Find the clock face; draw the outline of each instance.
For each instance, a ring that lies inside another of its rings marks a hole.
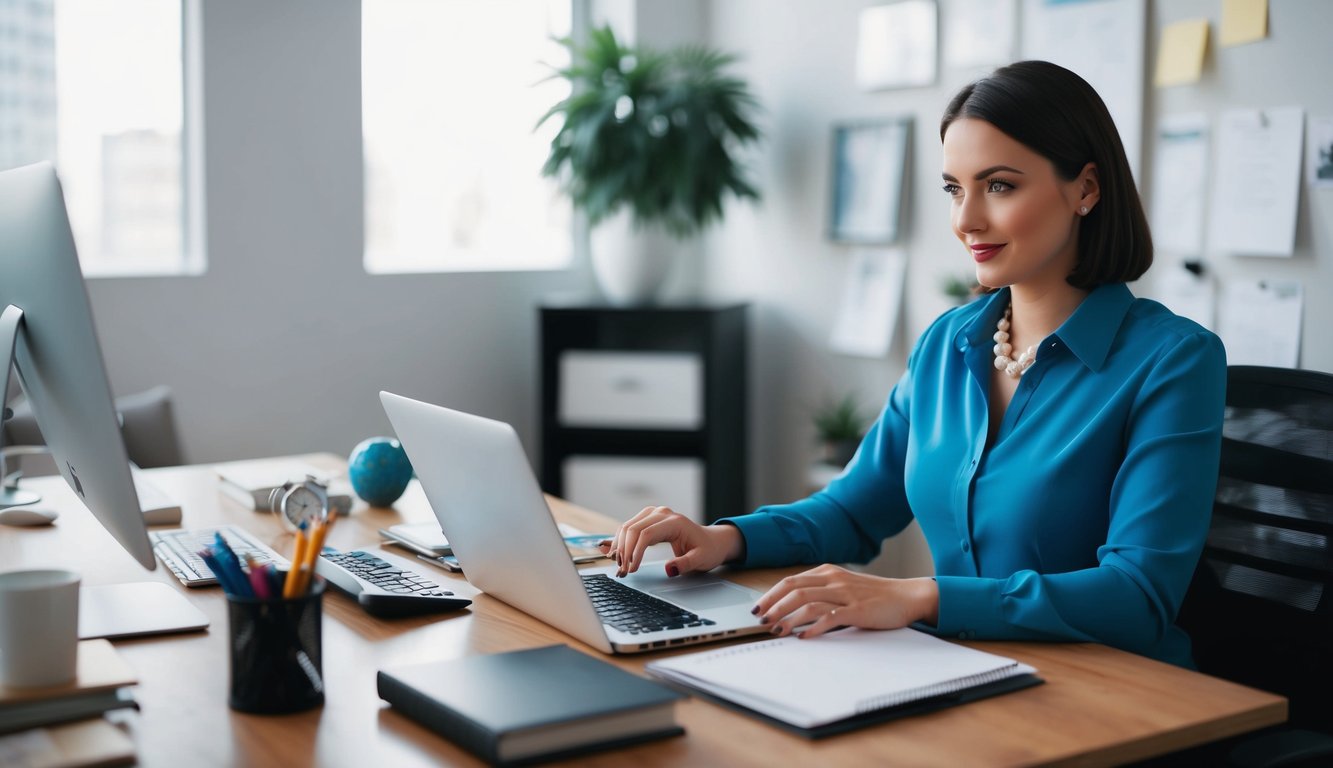
[[[294,528],[299,528],[301,521],[307,521],[313,524],[314,520],[327,518],[328,512],[326,500],[305,482],[292,487],[284,496],[280,504],[280,512],[283,518]]]

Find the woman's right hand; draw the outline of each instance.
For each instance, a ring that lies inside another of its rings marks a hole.
[[[665,541],[671,544],[675,557],[665,562],[666,575],[674,577],[687,572],[709,570],[725,562],[740,559],[744,553],[744,540],[738,529],[731,525],[702,526],[667,507],[658,506],[645,508],[621,526],[613,538],[600,543],[603,551],[619,565],[618,576],[622,577],[637,570],[648,547]]]

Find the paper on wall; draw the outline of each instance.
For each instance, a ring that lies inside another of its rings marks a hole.
[[[1333,115],[1310,118],[1310,142],[1308,172],[1308,182],[1313,187],[1333,187]]]
[[[1237,45],[1262,40],[1267,37],[1267,28],[1268,6],[1267,0],[1222,0],[1222,18],[1219,34],[1219,44],[1224,47]]]
[[[1154,245],[1161,250],[1182,255],[1199,255],[1203,251],[1204,213],[1208,159],[1208,120],[1204,112],[1165,116],[1160,122],[1156,136],[1156,159],[1154,164],[1151,204],[1151,222]]]
[[[1024,0],[1022,11],[1022,58],[1047,60],[1074,71],[1094,87],[1105,103],[1117,127],[1135,178],[1140,180],[1141,142],[1143,123],[1146,11],[1146,0]]]
[[[1207,274],[1195,274],[1182,266],[1167,271],[1158,286],[1161,303],[1177,314],[1188,318],[1211,330],[1216,329],[1216,293],[1214,280]]]
[[[962,69],[1003,65],[1013,60],[1016,38],[1017,0],[949,0],[942,8],[944,66],[949,69]]]
[[[1228,280],[1223,287],[1218,333],[1225,345],[1228,365],[1253,365],[1294,368],[1299,366],[1303,296],[1301,283],[1293,280]]]
[[[859,86],[866,90],[932,85],[936,76],[937,9],[934,0],[904,0],[896,3],[866,8],[860,13],[856,59],[856,78]]]
[[[1213,178],[1212,208],[1210,213],[1209,244],[1211,249],[1238,255],[1289,256],[1293,254],[1301,169],[1301,154],[1304,120],[1302,107],[1285,107],[1259,110],[1249,109],[1227,110],[1218,118],[1216,168]]]
[[[1207,19],[1189,19],[1170,24],[1162,30],[1154,81],[1155,86],[1159,87],[1196,83],[1200,80],[1207,46],[1209,23]]]
[[[894,336],[901,305],[906,263],[905,253],[899,248],[863,248],[852,252],[845,277],[841,305],[830,339],[830,345],[834,352],[880,358],[888,353]]]

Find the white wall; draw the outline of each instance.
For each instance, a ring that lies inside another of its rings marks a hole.
[[[383,387],[514,421],[530,447],[535,444],[536,372],[535,306],[543,294],[591,289],[584,262],[569,272],[367,276],[362,269],[358,0],[234,0],[203,4],[209,271],[203,277],[95,280],[89,286],[114,387],[121,394],[162,382],[174,386],[185,446],[193,462],[322,449],[346,452],[362,437],[389,432],[375,395]],[[638,40],[662,46],[694,37],[744,56],[740,65],[766,108],[767,141],[755,157],[755,174],[766,199],[759,206],[731,205],[726,223],[700,242],[679,246],[683,267],[668,294],[682,296],[700,284],[709,296],[751,300],[751,499],[755,504],[788,500],[803,494],[813,444],[808,411],[824,394],[853,390],[877,408],[902,371],[905,347],[948,304],[937,288],[940,277],[969,269],[964,252],[947,230],[947,197],[939,189],[937,120],[950,95],[975,73],[943,73],[936,87],[863,94],[852,83],[857,15],[868,0],[688,0],[600,0],[620,6],[616,22],[631,25]],[[848,252],[825,241],[830,127],[834,121],[903,114],[915,117],[905,244],[911,258],[905,312],[896,348],[885,360],[832,355],[826,346]],[[1333,4],[1318,0],[1274,0],[1270,5],[1270,40],[1211,52],[1203,84],[1159,92],[1149,88],[1145,127],[1158,115],[1187,110],[1303,103],[1312,114],[1333,114],[1327,75],[1333,64],[1325,33],[1333,27]],[[1333,192],[1303,189],[1295,259],[1267,260],[1211,256],[1208,263],[1221,276],[1294,276],[1306,285],[1305,367],[1333,371],[1333,349],[1323,337],[1332,317]],[[1199,15],[1220,21],[1217,0],[1150,2],[1149,71],[1162,24]],[[1151,295],[1151,278],[1137,289]]]
[[[316,450],[346,453],[366,435],[392,434],[378,402],[378,390],[388,389],[508,420],[535,445],[536,384],[535,306],[549,292],[591,290],[587,271],[369,276],[362,268],[362,162],[360,132],[360,0],[231,0],[203,3],[208,272],[201,277],[94,279],[89,288],[113,387],[119,395],[161,383],[172,385],[187,459],[198,462]]]
[[[938,120],[952,93],[979,73],[942,71],[935,87],[864,93],[853,84],[858,11],[875,3],[864,0],[721,0],[710,5],[709,43],[744,56],[740,70],[750,79],[767,110],[768,140],[755,165],[765,200],[759,208],[732,206],[725,226],[707,241],[705,284],[712,295],[753,300],[752,499],[757,503],[786,501],[805,492],[805,469],[811,455],[810,406],[827,393],[854,391],[878,408],[904,368],[906,351],[924,327],[948,306],[938,287],[943,275],[969,273],[970,261],[948,228],[948,197],[940,190]],[[833,122],[891,115],[911,115],[915,121],[904,242],[910,261],[901,334],[888,359],[860,359],[832,353],[827,348],[849,250],[825,240],[830,180],[830,133]],[[1333,4],[1320,0],[1276,0],[1270,4],[1270,39],[1257,44],[1210,51],[1202,84],[1160,91],[1146,87],[1145,131],[1149,136],[1156,115],[1200,109],[1216,117],[1221,108],[1302,104],[1313,114],[1333,115],[1333,92],[1327,82],[1333,59],[1326,37],[1333,24]],[[1303,187],[1295,258],[1272,260],[1209,255],[1208,267],[1222,277],[1290,276],[1303,280],[1306,291],[1304,367],[1333,372],[1333,349],[1322,330],[1333,324],[1333,269],[1330,265],[1333,192]],[[1150,3],[1147,72],[1151,78],[1161,26],[1184,18],[1210,17],[1215,42],[1221,4],[1215,0],[1174,0]],[[929,568],[916,541],[889,545],[887,572],[912,573]],[[1163,260],[1134,290],[1152,297],[1152,277],[1174,261]],[[1151,178],[1151,142],[1145,141],[1145,177]],[[942,22],[955,4],[940,0]]]

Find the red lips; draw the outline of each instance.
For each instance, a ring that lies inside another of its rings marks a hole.
[[[999,253],[1005,244],[979,243],[981,244],[973,244],[969,246],[973,254],[974,259],[978,264],[989,260]]]

